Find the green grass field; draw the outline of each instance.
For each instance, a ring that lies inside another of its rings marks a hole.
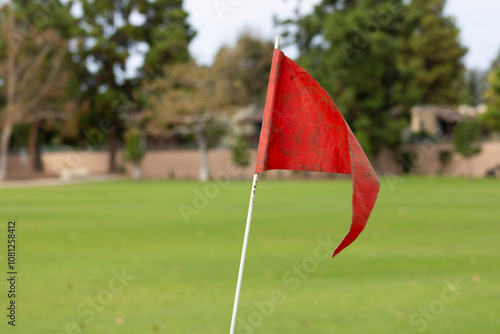
[[[358,240],[332,261],[329,256],[334,250],[329,244],[339,242],[349,229],[351,210],[351,182],[347,180],[299,181],[260,180],[258,188],[241,297],[237,333],[395,333],[466,333],[497,334],[500,327],[500,182],[496,180],[476,180],[428,178],[409,178],[393,186],[383,178],[381,193],[367,227]],[[193,182],[157,181],[119,181],[44,188],[0,189],[0,278],[3,283],[0,295],[0,333],[46,334],[75,333],[107,334],[118,333],[164,333],[175,334],[228,333],[248,204],[251,182],[231,182],[221,189],[216,183],[205,185]],[[17,316],[15,329],[7,325],[7,220],[17,220]],[[186,224],[179,208],[197,210]],[[193,190],[206,191],[213,197],[204,203]]]

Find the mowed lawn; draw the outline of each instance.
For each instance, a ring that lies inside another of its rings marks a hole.
[[[404,179],[382,179],[382,189],[367,228],[358,240],[332,261],[330,257],[334,247],[348,231],[351,214],[351,180],[296,181],[259,180],[241,296],[237,333],[395,333],[469,333],[496,334],[500,327],[500,182],[496,180],[475,180],[415,177]],[[226,184],[171,181],[120,181],[44,188],[0,189],[0,275],[2,283],[0,333],[82,333],[101,334],[124,333],[215,334],[228,333],[251,185],[250,181],[233,181]],[[15,329],[7,325],[7,281],[6,233],[8,220],[17,220],[17,316]]]

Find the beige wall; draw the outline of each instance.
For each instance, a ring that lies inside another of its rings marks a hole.
[[[413,168],[410,174],[440,175],[439,174],[454,176],[468,176],[468,163],[470,163],[472,175],[475,177],[484,177],[487,170],[496,165],[500,166],[500,141],[483,142],[481,153],[471,158],[469,162],[457,153],[453,153],[451,161],[446,168],[442,166],[439,156],[441,151],[453,151],[453,147],[451,143],[441,144],[433,144],[409,145],[403,148],[406,151],[414,151],[415,157]],[[376,158],[376,165],[379,167],[378,172],[382,174],[397,174],[401,172],[401,169],[396,162],[394,157],[390,152],[384,151]]]
[[[67,152],[47,152],[42,155],[42,159],[45,169],[43,175],[36,175],[31,172],[26,164],[22,164],[18,155],[11,155],[9,161],[9,179],[23,179],[37,177],[50,177],[59,176],[63,168],[77,169],[84,169],[90,174],[106,174],[108,169],[108,157],[107,152],[92,152],[80,153],[73,151]],[[185,151],[168,150],[164,151],[151,151],[147,153],[142,163],[143,178],[160,178],[197,179],[199,168],[199,159],[198,152],[194,150]],[[461,156],[454,154],[451,163],[444,170],[439,161],[439,152],[443,150],[452,150],[451,144],[440,144],[438,145],[430,145],[408,146],[404,149],[413,151],[417,154],[412,174],[427,174],[431,175],[444,174],[455,176],[465,176],[467,172],[467,165]],[[252,152],[250,165],[246,168],[238,168],[232,165],[230,150],[212,150],[209,154],[209,158],[212,177],[216,178],[247,179],[252,177],[255,164],[255,152]],[[483,143],[482,152],[471,159],[473,175],[477,177],[483,177],[488,169],[496,165],[500,165],[500,141],[492,141]],[[393,174],[401,171],[393,156],[390,152],[384,151],[373,161],[379,174]],[[310,172],[276,171],[269,171],[265,177],[272,178],[306,177],[315,178],[333,177],[327,174]],[[127,173],[131,174],[131,164],[124,163]],[[121,154],[118,154],[118,164],[124,164],[121,160]]]
[[[199,172],[199,152],[192,150],[188,151],[156,151],[148,152],[141,164],[143,177],[148,178],[197,179]],[[256,152],[252,150],[249,167],[243,168],[236,167],[232,163],[230,150],[222,149],[218,149],[209,151],[210,172],[213,178],[249,179],[253,177],[255,165]],[[271,178],[281,178],[298,176],[305,177],[322,177],[322,175],[317,173],[299,173],[291,171],[270,171],[266,177]],[[130,164],[126,164],[127,171],[130,175],[131,168]]]
[[[494,142],[487,142],[483,144],[481,152],[477,155],[470,159],[470,165],[472,169],[472,174],[477,177],[483,177],[487,170],[495,166],[500,166],[500,141]],[[467,163],[465,159],[461,156],[457,154],[454,154],[453,159],[447,172],[447,174],[454,176],[462,176],[467,175]]]
[[[65,152],[44,152],[41,157],[44,168],[43,173],[39,174],[33,172],[29,167],[29,162],[23,162],[20,158],[18,154],[10,154],[8,162],[8,175],[9,179],[23,179],[45,177],[51,177],[60,176],[61,170],[64,169],[84,169],[90,174],[105,174],[108,170],[108,156],[107,152],[85,152],[81,153],[77,151],[69,151]],[[121,163],[120,155],[119,153],[118,160]]]
[[[86,152],[69,151],[65,152],[46,152],[41,155],[44,168],[44,173],[36,174],[30,171],[27,163],[22,163],[18,154],[10,154],[8,165],[8,173],[9,179],[23,179],[47,177],[59,177],[62,170],[84,170],[89,174],[107,174],[109,162],[107,152]],[[144,178],[155,178],[166,179],[170,178],[183,179],[197,179],[199,170],[199,153],[195,150],[165,150],[163,151],[148,151],[142,162],[142,174]],[[209,155],[210,168],[212,177],[237,179],[242,178],[252,178],[254,170],[256,152],[251,152],[251,161],[248,168],[235,167],[231,162],[231,152],[227,150],[210,150]],[[288,171],[272,171],[266,174],[268,178],[301,177],[325,177],[319,173],[307,173]],[[118,165],[124,166],[127,174],[131,176],[132,165],[121,160],[122,153],[117,154]]]

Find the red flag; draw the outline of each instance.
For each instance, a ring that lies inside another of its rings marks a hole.
[[[364,228],[376,200],[380,185],[378,178],[362,149],[334,102],[322,87],[302,68],[286,56],[279,50],[275,48],[257,157],[256,173],[274,169],[281,169],[335,173],[352,174],[353,182],[353,216],[350,230],[332,255],[336,255],[355,240]]]

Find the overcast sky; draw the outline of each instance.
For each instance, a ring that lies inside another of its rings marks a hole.
[[[273,40],[280,31],[273,26],[273,16],[290,17],[293,13],[297,0],[184,0],[184,7],[190,15],[188,20],[197,31],[197,35],[190,47],[192,55],[202,64],[210,64],[221,45],[226,44],[234,44],[238,35],[243,29],[248,28]],[[487,69],[500,50],[500,0],[448,0],[445,12],[455,18],[457,24],[461,30],[461,42],[470,50],[465,58],[465,64],[470,68]],[[301,13],[308,13],[319,0],[302,0]],[[288,48],[284,50],[292,59],[296,54],[296,50]]]

